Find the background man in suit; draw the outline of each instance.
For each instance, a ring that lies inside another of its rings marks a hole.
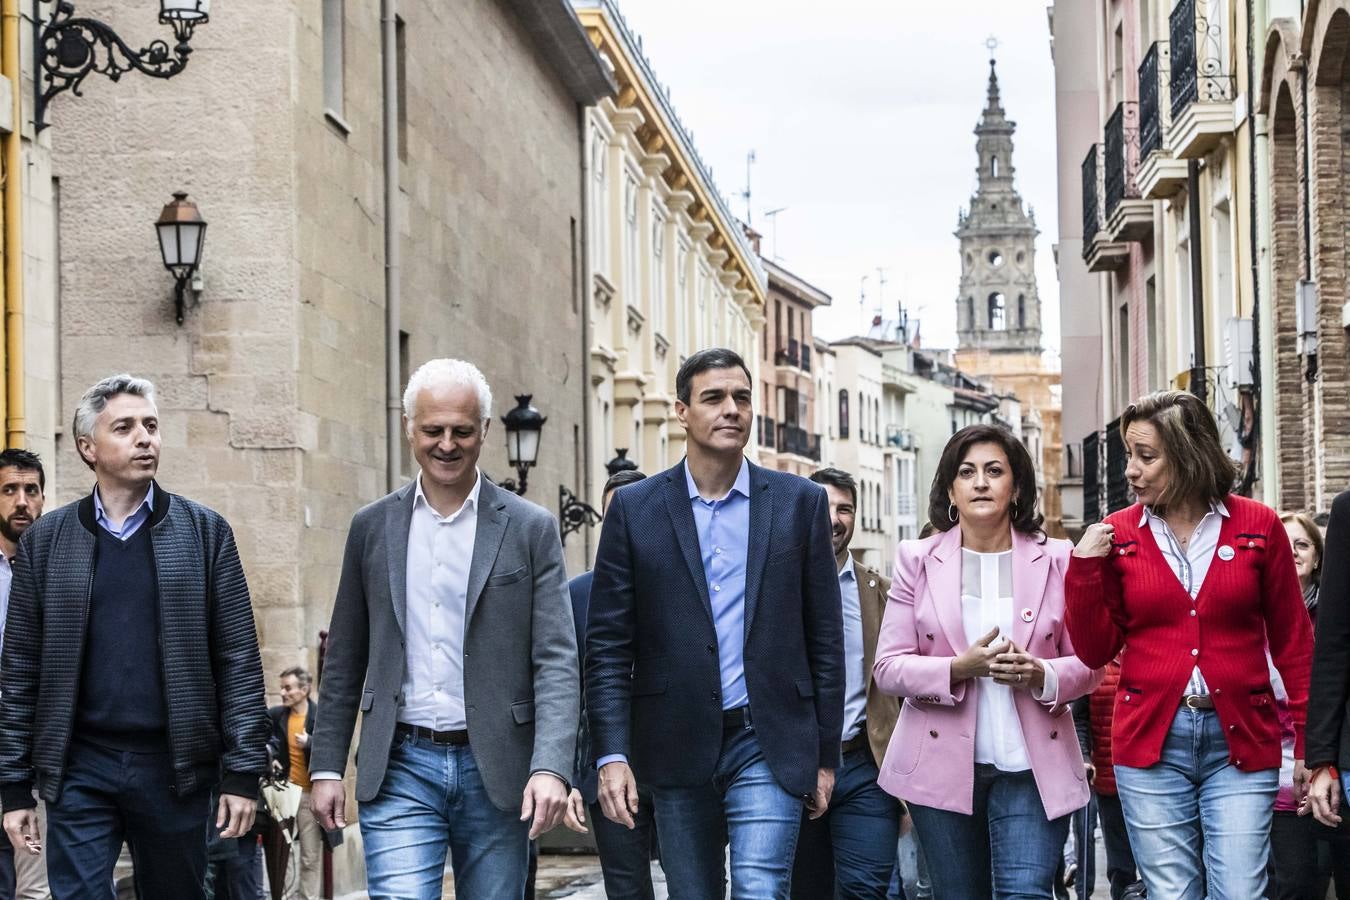
[[[842,602],[845,676],[842,761],[827,815],[803,822],[797,848],[791,895],[802,900],[835,897],[885,899],[896,863],[902,804],[878,786],[878,761],[883,758],[899,715],[899,699],[875,689],[871,670],[890,583],[875,570],[851,559],[848,549],[854,532],[857,486],[851,474],[831,467],[812,473],[810,480],[824,486],[829,503],[834,551]]]
[[[589,753],[589,735],[583,710],[579,737],[578,768],[574,782],[590,811],[607,896],[629,900],[652,900],[654,893],[650,865],[656,842],[656,832],[650,793],[643,784],[638,786],[638,809],[633,815],[634,827],[630,829],[611,821],[603,815],[597,796],[598,778]],[[593,572],[587,571],[569,581],[574,619],[579,644],[584,644]],[[602,494],[602,513],[607,512],[613,495],[619,488],[646,479],[645,473],[635,470],[625,470],[612,475],[604,486]]]
[[[567,803],[579,712],[577,652],[556,521],[549,513],[482,478],[476,466],[490,422],[491,392],[480,371],[467,362],[439,358],[422,365],[410,380],[403,399],[407,437],[421,472],[416,480],[357,512],[351,525],[332,619],[324,673],[324,701],[311,746],[313,809],[324,829],[345,826],[344,771],[358,709],[363,714],[356,789],[371,896],[439,897],[448,845],[460,900],[500,900],[524,895],[530,839],[558,824]]]
[[[708,349],[688,357],[677,374],[676,414],[687,435],[687,458],[672,469],[616,493],[603,527],[590,598],[586,655],[586,684],[592,755],[598,759],[602,811],[630,829],[640,805],[633,770],[651,790],[672,900],[724,896],[724,853],[729,840],[734,895],[777,898],[786,894],[803,803],[824,815],[839,764],[844,690],[841,607],[825,491],[803,479],[751,465],[742,454],[753,424],[751,376],[740,356],[728,349]]]

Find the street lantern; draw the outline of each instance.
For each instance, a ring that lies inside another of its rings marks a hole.
[[[195,203],[189,200],[187,193],[182,191],[173,193],[174,199],[164,207],[155,225],[158,235],[162,258],[165,267],[175,278],[176,319],[179,325],[183,324],[184,296],[185,288],[200,265],[207,223],[202,217]]]
[[[34,124],[37,132],[47,127],[46,108],[57,95],[68,90],[79,96],[82,81],[93,71],[117,82],[125,72],[138,71],[153,78],[171,79],[185,68],[192,50],[190,42],[195,28],[209,22],[210,0],[160,0],[159,22],[171,26],[175,42],[171,50],[168,40],[157,39],[135,50],[107,24],[99,20],[77,14],[72,0],[34,0],[33,9],[36,43],[34,89]],[[43,11],[44,5],[53,8],[49,15]]]
[[[616,448],[616,456],[605,464],[608,475],[612,477],[622,471],[638,470],[638,466],[636,462],[627,458],[628,448]]]
[[[518,483],[514,490],[519,495],[525,494],[528,470],[536,464],[542,427],[548,419],[530,404],[532,394],[516,395],[517,406],[504,415],[502,420],[506,433],[508,461],[517,471]]]

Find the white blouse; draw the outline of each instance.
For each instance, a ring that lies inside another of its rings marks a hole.
[[[1004,644],[1011,637],[1014,618],[1014,602],[1012,588],[1012,551],[985,553],[962,548],[962,612],[965,634],[971,646],[997,625],[1000,633],[991,646]],[[975,763],[992,765],[1002,771],[1016,772],[1031,769],[1019,718],[1015,705],[1013,688],[996,683],[990,676],[979,681],[975,738]],[[1046,688],[1052,687],[1048,678]]]

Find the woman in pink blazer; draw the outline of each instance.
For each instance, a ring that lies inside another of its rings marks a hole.
[[[1084,762],[1067,703],[1091,691],[1102,676],[1076,659],[1064,626],[1063,576],[1072,547],[1068,541],[1046,539],[1036,507],[1036,476],[1030,454],[1010,432],[997,426],[974,425],[957,432],[944,449],[930,495],[930,519],[939,532],[926,540],[901,542],[876,654],[874,680],[879,689],[905,699],[881,769],[879,785],[909,804],[916,834],[928,861],[936,900],[968,900],[1049,897],[1072,813],[1089,799]]]

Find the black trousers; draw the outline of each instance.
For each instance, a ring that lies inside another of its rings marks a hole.
[[[0,888],[0,900],[14,900],[16,888],[15,852],[7,834],[0,834]]]
[[[1120,900],[1127,888],[1138,880],[1137,868],[1130,844],[1119,797],[1114,794],[1096,794],[1097,806],[1107,858],[1107,876],[1112,900]]]
[[[1267,895],[1272,900],[1324,900],[1334,878],[1338,896],[1350,897],[1350,829],[1345,826],[1334,830],[1322,825],[1310,816],[1301,817],[1292,812],[1276,811],[1273,817],[1271,831],[1271,877]]]
[[[205,896],[208,827],[212,827],[211,790],[205,789],[183,798],[170,791],[173,777],[169,753],[135,753],[110,749],[75,740],[69,753],[62,793],[57,803],[48,803],[47,861],[49,883],[53,896],[66,900],[109,900],[115,864],[124,842],[129,846],[134,866],[137,895],[144,900],[202,900]]]

